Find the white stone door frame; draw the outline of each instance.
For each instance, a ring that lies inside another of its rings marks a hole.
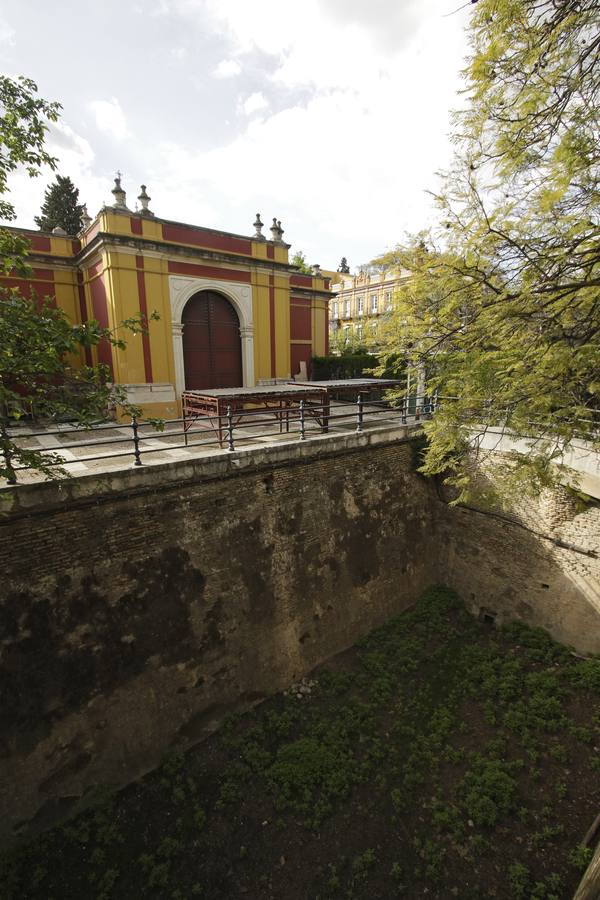
[[[216,279],[185,277],[170,275],[169,280],[169,289],[176,384],[176,393],[178,400],[185,389],[185,375],[183,351],[183,329],[182,316],[185,305],[192,296],[200,291],[211,290],[220,293],[232,303],[239,318],[242,360],[243,387],[254,387],[254,362],[252,298],[252,289],[250,285]]]

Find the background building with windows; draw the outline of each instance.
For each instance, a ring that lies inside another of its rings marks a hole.
[[[410,273],[404,270],[390,269],[383,272],[362,271],[355,275],[337,272],[331,287],[332,295],[329,308],[329,322],[330,338],[361,341],[375,339],[379,320],[393,310],[395,296],[400,286],[408,281]]]
[[[308,276],[291,267],[280,221],[273,220],[270,240],[262,234],[263,225],[258,214],[251,237],[162,219],[151,212],[145,187],[138,198],[142,208],[130,210],[119,177],[113,190],[114,205],[102,208],[94,220],[86,214],[82,231],[73,238],[57,228],[51,233],[18,229],[30,242],[28,261],[33,273],[25,280],[13,272],[0,283],[40,298],[49,297],[75,324],[95,319],[104,327],[116,329],[121,321],[140,313],[148,317],[156,310],[159,320],[150,320],[146,334],[121,333],[127,344],[123,349],[106,342],[88,350],[86,363],[106,363],[115,383],[125,386],[130,401],[141,407],[146,415],[173,418],[181,414],[181,393],[186,389],[253,386],[264,381],[289,378],[310,367],[311,357],[328,353],[328,322],[329,280],[318,269]]]

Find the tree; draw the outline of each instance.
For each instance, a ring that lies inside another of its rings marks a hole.
[[[600,86],[600,25],[596,0],[479,0],[469,27],[471,55],[464,73],[468,103],[455,117],[456,158],[436,197],[441,219],[430,233],[411,237],[407,245],[375,261],[379,264],[399,264],[414,274],[400,294],[393,335],[387,337],[384,356],[400,350],[413,366],[425,367],[428,389],[448,398],[426,429],[429,441],[423,471],[444,475],[459,489],[458,499],[465,500],[474,492],[477,435],[492,425],[530,439],[530,451],[516,454],[505,470],[504,489],[538,490],[560,478],[561,453],[578,436],[599,447],[600,405],[600,152],[598,146]]]
[[[78,203],[79,191],[74,185],[69,177],[57,175],[56,182],[48,187],[45,194],[40,216],[34,217],[34,221],[40,230],[50,232],[57,226],[63,228],[68,235],[76,235],[82,228],[83,205]]]
[[[312,275],[312,268],[306,261],[306,256],[301,250],[296,251],[291,260],[291,265],[297,266],[302,274]]]
[[[135,316],[121,323],[117,334],[101,327],[93,320],[81,325],[72,324],[63,311],[48,300],[41,302],[21,296],[16,289],[0,289],[0,411],[0,476],[15,484],[18,466],[38,470],[52,479],[67,474],[58,464],[62,461],[60,454],[24,448],[12,436],[10,426],[26,412],[32,411],[37,418],[55,421],[68,420],[85,429],[106,417],[107,409],[116,403],[132,415],[141,413],[128,402],[124,388],[113,384],[109,367],[102,364],[91,366],[80,364],[81,351],[105,341],[122,349],[126,345],[119,333],[125,330],[135,333],[143,332],[145,324],[141,316]]]
[[[36,96],[38,87],[32,80],[22,77],[14,80],[6,76],[0,76],[0,220],[13,221],[16,217],[14,206],[5,196],[9,191],[8,176],[22,165],[30,177],[38,176],[43,165],[56,168],[56,160],[44,149],[44,141],[49,122],[57,121],[61,107],[58,102],[50,102]],[[22,274],[26,268],[24,260],[28,245],[26,239],[0,228],[0,263],[5,274],[16,268]]]
[[[146,324],[140,314],[121,323],[115,333],[103,328],[94,320],[81,325],[71,323],[63,312],[48,299],[44,301],[22,296],[17,288],[0,287],[0,477],[14,484],[18,466],[27,466],[54,478],[67,473],[51,464],[60,462],[59,455],[21,448],[11,434],[11,425],[32,407],[36,415],[52,419],[68,419],[85,428],[99,417],[103,417],[109,404],[117,403],[133,415],[140,412],[128,404],[123,388],[110,384],[110,372],[106,366],[79,366],[84,350],[103,341],[123,347],[122,331],[142,331]],[[8,175],[23,165],[30,176],[34,178],[45,164],[55,169],[56,162],[43,147],[48,124],[58,118],[60,105],[37,97],[37,86],[30,79],[0,77],[0,216],[11,221],[16,217],[14,206],[3,197],[8,191]],[[0,228],[0,263],[4,274],[17,273],[26,277],[32,272],[25,258],[29,245],[25,238]]]

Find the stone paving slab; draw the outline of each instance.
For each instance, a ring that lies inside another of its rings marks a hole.
[[[64,459],[64,470],[72,476],[112,471],[132,467],[135,461],[132,429],[130,425],[95,427],[92,432],[74,428],[68,424],[44,428],[35,423],[19,424],[13,431],[23,447],[57,453]],[[212,456],[228,452],[225,441],[221,448],[214,430],[194,428],[188,435],[188,443],[186,447],[181,424],[167,424],[163,433],[146,424],[140,424],[139,430],[142,465],[150,465],[168,459],[181,459]],[[280,432],[278,423],[274,421],[272,426],[263,422],[255,427],[245,424],[238,425],[234,430],[235,447],[247,449],[300,439],[299,421],[290,422],[290,432]],[[354,432],[356,428],[356,414],[353,410],[346,415],[347,405],[333,402],[332,415],[342,415],[330,423],[329,434]],[[398,424],[399,413],[391,410],[390,415],[370,415],[369,406],[365,403],[363,429],[367,430],[384,425]],[[29,483],[46,480],[42,474],[26,470],[18,470],[18,483]],[[315,421],[307,417],[305,427],[307,440],[321,434],[321,429]],[[75,446],[82,441],[93,441],[87,447]],[[7,483],[0,478],[0,485]]]

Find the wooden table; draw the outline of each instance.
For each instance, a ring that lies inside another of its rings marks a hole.
[[[292,384],[281,384],[242,388],[226,388],[193,390],[185,391],[182,395],[183,416],[185,434],[195,421],[207,420],[207,429],[213,430],[222,446],[227,428],[227,412],[230,411],[233,425],[238,425],[244,417],[259,416],[260,412],[273,414],[279,425],[279,432],[289,431],[289,410],[297,409],[302,399],[305,404],[306,414],[317,420],[323,431],[327,431],[329,416],[329,393],[318,383]]]
[[[330,399],[334,395],[350,398],[356,401],[359,394],[366,397],[378,391],[396,387],[405,383],[398,379],[360,378],[353,379],[345,379],[304,382],[295,381],[290,383],[305,386],[309,385],[326,391]]]

